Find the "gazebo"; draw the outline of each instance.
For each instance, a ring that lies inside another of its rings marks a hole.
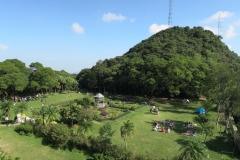
[[[99,108],[103,108],[104,106],[104,96],[100,93],[98,93],[95,97],[94,95],[95,101],[95,105]]]

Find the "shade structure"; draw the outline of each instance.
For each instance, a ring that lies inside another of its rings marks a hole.
[[[201,114],[205,114],[205,109],[203,108],[198,108],[196,111],[196,113]]]
[[[100,93],[98,93],[95,97],[94,95],[95,101],[95,105],[100,108],[104,107],[104,96]]]

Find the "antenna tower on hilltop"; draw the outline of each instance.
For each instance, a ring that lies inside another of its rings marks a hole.
[[[218,37],[221,37],[221,13],[218,13]]]
[[[169,29],[172,25],[172,0],[169,0],[169,10],[168,23]]]

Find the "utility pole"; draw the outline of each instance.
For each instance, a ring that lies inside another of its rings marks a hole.
[[[168,23],[169,29],[172,25],[172,0],[169,0],[169,10]]]
[[[219,11],[218,16],[218,37],[221,38],[221,13]]]

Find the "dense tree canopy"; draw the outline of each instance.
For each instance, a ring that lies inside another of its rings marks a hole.
[[[229,48],[215,35],[210,30],[205,30],[201,27],[195,27],[191,28],[187,27],[174,27],[161,31],[131,48],[124,55],[102,61],[98,61],[95,66],[89,69],[84,69],[76,76],[79,83],[79,87],[88,89],[94,91],[106,91],[114,93],[122,93],[144,95],[162,95],[172,97],[177,96],[198,97],[204,94],[204,89],[206,79],[219,64],[227,64],[229,69],[231,68],[234,72],[238,71],[240,67],[240,59],[237,54],[229,50]]]
[[[41,63],[37,62],[31,63],[27,68],[24,63],[16,59],[8,59],[0,63],[0,97],[3,99],[16,99],[16,97],[20,97],[24,96],[35,95],[38,93],[48,93],[53,91],[57,92],[69,90],[77,90],[77,82],[74,75],[70,74],[63,70],[61,71],[55,71],[48,67],[44,67]]]

